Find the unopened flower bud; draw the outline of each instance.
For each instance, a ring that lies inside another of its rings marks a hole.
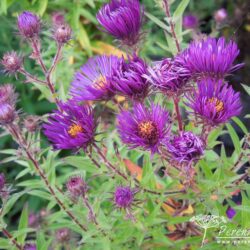
[[[87,191],[87,186],[82,177],[78,176],[73,176],[75,177],[70,177],[66,185],[67,187],[67,189],[72,197],[72,198],[76,199],[80,197],[78,196],[84,195]]]
[[[25,11],[19,15],[17,23],[20,34],[26,38],[33,38],[35,37],[39,34],[41,27],[40,21],[38,16],[30,12],[26,11]]]
[[[59,12],[54,12],[52,15],[52,22],[54,26],[58,26],[64,24],[65,22],[65,18],[63,14]]]
[[[194,15],[190,14],[191,15],[187,15],[183,17],[183,24],[184,28],[189,29],[194,29],[198,27],[199,22],[198,18]]]
[[[27,116],[24,120],[24,124],[23,122],[25,129],[26,127],[27,131],[32,133],[36,131],[38,127],[39,123],[39,117],[37,116],[29,115],[31,116]]]
[[[214,18],[217,23],[223,23],[227,18],[227,11],[223,8],[218,10],[214,13]]]
[[[12,74],[17,73],[17,71],[21,68],[22,64],[22,59],[18,56],[16,52],[12,51],[14,52],[8,52],[5,54],[4,55],[1,61],[2,66],[3,64],[4,69],[7,73]]]
[[[5,177],[3,173],[1,173],[0,176],[0,193],[2,191],[5,185]]]
[[[69,25],[64,23],[65,24],[62,24],[56,27],[54,33],[54,39],[60,44],[64,44],[68,42],[71,38],[72,31]]]
[[[26,244],[25,243],[24,250],[37,250],[36,244],[30,243]]]
[[[7,103],[11,105],[14,105],[16,101],[17,97],[17,93],[16,95],[15,90],[12,84],[5,84],[0,86],[0,104]]]
[[[0,104],[0,124],[3,125],[9,124],[13,122],[15,120],[16,116],[16,112],[14,106],[11,105],[7,103],[3,103],[5,104]]]
[[[70,239],[71,238],[70,231],[68,228],[64,228],[57,230],[56,235],[56,239],[59,241],[57,242],[63,243],[68,242]]]

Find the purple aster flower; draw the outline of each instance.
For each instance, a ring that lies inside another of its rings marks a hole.
[[[187,84],[191,76],[189,70],[183,67],[183,61],[181,53],[180,55],[177,55],[175,59],[173,59],[167,58],[160,62],[156,63],[154,67],[149,69],[149,75],[147,78],[151,84],[153,84],[156,88],[160,90],[164,93],[168,95],[179,95],[183,93],[183,91],[187,91]]]
[[[73,97],[79,101],[94,100],[108,100],[115,94],[111,90],[111,79],[113,75],[114,71],[116,71],[122,60],[115,56],[110,56],[102,55],[104,56],[99,56],[89,59],[86,64],[81,67],[80,71],[76,73],[74,79],[72,83],[70,92]]]
[[[2,191],[5,185],[6,180],[5,182],[5,176],[2,172],[0,175],[0,193]]]
[[[189,29],[195,29],[198,25],[198,19],[195,15],[191,15],[191,14],[189,15],[185,15],[183,18],[183,24],[184,28]]]
[[[94,141],[95,129],[95,125],[93,113],[91,108],[87,105],[83,106],[79,105],[75,102],[70,100],[66,103],[60,103],[60,110],[55,111],[49,118],[47,123],[43,124],[44,133],[51,142],[52,142],[54,149],[58,150],[61,149],[77,149],[81,148],[85,149]]]
[[[118,70],[114,72],[114,76],[113,76],[112,80],[113,89],[119,94],[123,95],[132,99],[132,100],[143,101],[147,95],[149,91],[149,84],[147,80],[144,76],[148,74],[147,68],[147,64],[140,58],[135,55],[134,54],[133,58],[130,58],[127,64],[124,59]]]
[[[185,104],[190,107],[192,110],[191,114],[195,114],[199,118],[203,120],[212,125],[216,125],[227,122],[231,117],[236,116],[240,114],[242,108],[240,100],[240,93],[235,92],[232,87],[220,80],[217,81],[209,79],[207,79],[198,83],[198,89],[193,91],[193,92],[186,95],[188,102]]]
[[[180,132],[180,134],[175,136],[167,142],[167,148],[168,150],[171,154],[174,159],[180,163],[185,162],[189,162],[198,159],[204,152],[204,144],[202,140],[197,136],[188,130],[187,132]]]
[[[232,40],[226,43],[225,38],[222,37],[218,39],[212,38],[208,38],[204,40],[196,41],[192,42],[188,48],[183,53],[183,58],[185,62],[183,65],[190,71],[195,79],[200,79],[208,77],[217,79],[224,78],[226,74],[230,73],[238,69],[244,65],[242,64],[232,65],[239,53],[239,50],[235,42],[232,41]]]
[[[227,217],[231,220],[236,214],[235,208],[234,210],[232,207],[228,207],[227,212],[226,210]]]
[[[143,17],[144,13],[143,12],[143,8],[141,8],[139,0],[112,0],[103,6],[99,11],[96,17],[99,23],[104,27],[107,32],[116,38],[120,40],[125,44],[129,46],[132,46],[137,43],[140,37],[140,29],[142,25]]]
[[[18,17],[17,23],[20,34],[26,38],[33,38],[39,34],[41,27],[40,21],[38,16],[30,12],[26,11],[23,11]]]
[[[118,130],[122,141],[127,144],[132,148],[140,147],[146,150],[150,150],[152,154],[156,153],[161,143],[167,136],[170,128],[169,121],[169,113],[161,107],[162,106],[151,104],[150,110],[141,104],[134,105],[133,112],[123,110],[118,116]]]
[[[120,186],[116,188],[114,195],[114,201],[115,205],[119,208],[125,208],[123,209],[130,208],[131,208],[132,205],[134,200],[134,196],[135,192],[129,187],[124,187]]]
[[[218,10],[214,13],[214,18],[217,23],[219,23],[219,24],[224,22],[227,18],[227,11],[223,8],[222,8]]]

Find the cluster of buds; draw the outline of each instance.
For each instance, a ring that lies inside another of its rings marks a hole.
[[[16,119],[17,115],[17,113],[15,107],[17,96],[15,93],[14,87],[10,84],[6,84],[1,86],[0,87],[0,125],[8,125],[12,123]]]

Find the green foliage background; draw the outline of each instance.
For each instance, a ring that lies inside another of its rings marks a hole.
[[[68,200],[63,201],[80,220],[88,224],[89,231],[84,233],[67,218],[58,208],[41,181],[35,174],[34,166],[30,163],[17,156],[17,146],[8,136],[2,136],[0,142],[0,171],[5,172],[9,182],[13,185],[15,190],[7,204],[4,211],[5,221],[17,240],[21,244],[28,240],[33,240],[36,234],[38,250],[47,249],[49,245],[54,246],[54,239],[56,228],[69,227],[84,244],[74,249],[184,249],[188,244],[191,249],[200,249],[201,236],[190,237],[177,241],[172,241],[165,235],[170,232],[167,226],[188,222],[193,215],[187,211],[185,215],[175,217],[162,210],[162,204],[167,199],[164,195],[157,197],[144,193],[138,194],[138,199],[145,201],[143,208],[135,208],[137,222],[125,221],[122,213],[113,209],[109,199],[115,186],[123,181],[118,178],[117,182],[110,181],[110,177],[103,174],[106,166],[97,171],[89,159],[83,154],[75,156],[65,153],[52,152],[50,148],[40,151],[39,158],[51,184],[64,188],[64,184],[71,174],[80,174],[88,180],[94,173],[102,175],[90,181],[90,199],[97,214],[100,227],[111,236],[112,240],[101,235],[94,225],[86,221],[87,211],[81,204],[72,207]],[[25,41],[15,34],[16,15],[25,10],[34,11],[42,17],[44,21],[43,30],[43,57],[48,65],[57,48],[50,38],[51,20],[52,13],[56,11],[63,12],[74,33],[73,41],[63,49],[64,58],[53,75],[60,98],[65,100],[67,96],[67,91],[75,71],[93,54],[106,52],[107,44],[114,46],[111,37],[99,31],[95,15],[100,6],[107,1],[83,0],[32,0],[0,0],[0,21],[1,25],[0,40],[0,55],[11,50],[20,51],[25,57],[31,52]],[[196,179],[198,192],[191,190],[186,194],[178,195],[178,200],[188,200],[193,209],[195,214],[211,214],[225,216],[227,206],[223,206],[226,201],[238,211],[233,223],[244,228],[250,228],[250,212],[249,199],[250,191],[247,182],[240,183],[236,188],[232,183],[240,176],[230,169],[240,160],[241,165],[249,161],[249,150],[241,150],[249,135],[248,128],[236,117],[232,124],[227,124],[225,128],[219,127],[210,134],[208,147],[205,157],[195,166],[197,173]],[[155,170],[163,165],[157,156],[152,161],[147,153],[139,151],[129,151],[121,143],[117,134],[110,126],[107,131],[101,123],[98,130],[106,132],[99,138],[106,138],[103,142],[107,147],[108,158],[124,170],[126,166],[115,157],[113,144],[116,143],[122,157],[143,166],[141,186],[155,190],[156,183],[160,183],[166,191],[178,186],[178,179],[162,178],[155,174]],[[143,58],[156,60],[177,53],[172,39],[169,33],[169,29],[159,1],[145,0],[146,19],[144,28],[146,32],[146,36],[141,54]],[[46,89],[30,84],[24,84],[22,76],[17,79],[1,74],[0,83],[14,82],[19,94],[19,100],[18,107],[26,113],[31,114],[43,115],[51,111],[56,106],[50,102],[51,96]],[[213,13],[223,1],[202,1],[175,0],[171,7],[176,26],[176,31],[183,48],[187,46],[190,39],[190,31],[182,31],[182,17],[185,10],[189,12],[195,11],[201,19]],[[29,211],[38,212],[42,207],[52,211],[47,219],[47,224],[37,231],[27,227]],[[228,134],[234,147],[233,153],[229,155],[218,137],[224,134]],[[237,206],[232,202],[230,193],[234,192],[238,189],[242,190],[242,206]],[[25,66],[28,71],[41,76],[40,70],[33,61],[25,58]],[[218,249],[218,245],[212,239],[216,234],[214,229],[208,232],[209,243],[203,249]],[[49,146],[44,139],[40,140],[40,135],[36,135],[36,147],[40,149]],[[4,238],[0,238],[0,249],[12,249],[9,241]],[[158,95],[155,99],[171,108],[171,104],[162,95]],[[98,108],[99,112],[106,110],[113,112],[110,106],[104,107],[101,104]],[[233,127],[238,127],[244,137],[240,138]],[[191,123],[186,128],[197,132],[197,128]],[[204,26],[215,27],[212,19]],[[234,5],[229,0],[228,9],[232,9]],[[211,32],[215,35],[219,32],[212,28]],[[222,249],[236,249],[232,245]],[[244,246],[239,246],[238,249],[249,249]],[[213,150],[216,145],[220,152]],[[234,31],[228,30],[229,35]]]

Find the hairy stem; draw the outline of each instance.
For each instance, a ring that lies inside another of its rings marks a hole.
[[[19,73],[24,74],[22,75],[26,76],[27,80],[28,79],[34,80],[32,81],[45,85],[43,84],[47,84],[47,82],[39,79],[32,75],[24,69],[22,67],[19,71]]]
[[[168,17],[170,25],[171,32],[176,45],[177,51],[179,52],[181,51],[179,42],[176,35],[175,30],[175,26],[172,19],[170,11],[169,2],[169,0],[163,0],[165,8],[166,16]]]
[[[87,196],[85,195],[82,196],[83,200],[83,201],[85,205],[88,209],[89,213],[89,219],[94,222],[97,226],[99,225],[96,219],[95,213],[94,213],[93,209],[90,204]]]
[[[21,245],[17,243],[17,242],[14,238],[12,234],[5,229],[3,227],[2,230],[3,233],[11,242],[17,249],[22,250],[24,249]]]
[[[101,158],[109,169],[113,171],[124,179],[124,180],[129,181],[128,177],[121,172],[111,163],[110,163],[100,149],[95,143],[94,146],[94,147]],[[151,190],[145,188],[141,188],[139,184],[139,181],[135,179],[136,185],[136,187],[144,191],[145,192],[157,195],[163,195],[161,194],[168,195],[182,193],[186,192],[184,190],[180,190],[174,191],[164,192],[164,193]]]
[[[47,188],[51,194],[54,198],[57,203],[68,215],[83,231],[87,231],[87,228],[79,222],[77,218],[68,210],[64,204],[57,196],[54,190],[51,186],[46,176],[40,166],[38,162],[32,155],[23,139],[19,129],[13,125],[9,125],[8,128],[9,131],[16,139],[18,143],[24,150],[26,154],[28,159],[32,162],[38,173],[44,182]]]
[[[176,115],[177,121],[178,123],[179,131],[182,131],[183,129],[182,119],[181,116],[179,106],[179,99],[176,97],[174,97],[174,104]]]

